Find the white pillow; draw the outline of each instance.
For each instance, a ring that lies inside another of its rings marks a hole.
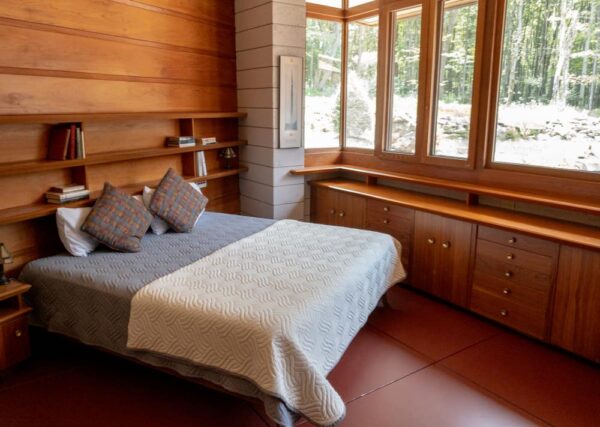
[[[56,214],[56,219],[59,237],[65,248],[72,256],[84,257],[95,250],[100,243],[90,235],[80,229],[93,208],[87,207],[85,208],[58,208]]]
[[[161,235],[168,231],[170,227],[166,222],[157,216],[155,216],[150,226],[153,233],[157,235]],[[145,186],[143,192],[142,196],[143,202],[147,209],[150,210],[150,205],[155,189]],[[195,183],[189,183],[198,192],[202,193],[200,187]],[[202,210],[196,221],[197,222],[204,212],[206,210]]]

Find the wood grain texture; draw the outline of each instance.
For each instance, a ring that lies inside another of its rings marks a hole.
[[[552,323],[551,342],[600,363],[600,252],[583,249],[564,245],[561,249],[556,285],[556,290]]]

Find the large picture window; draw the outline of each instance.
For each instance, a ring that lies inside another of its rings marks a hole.
[[[600,3],[596,0],[507,0],[494,148],[493,162],[593,172],[600,172]]]
[[[314,19],[307,19],[306,38],[305,83],[305,148],[315,148],[340,147],[340,101],[342,61],[342,23],[333,21]]]

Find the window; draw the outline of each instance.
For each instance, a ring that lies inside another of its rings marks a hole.
[[[471,120],[471,105],[472,101],[478,5],[476,1],[464,2],[456,2],[456,0],[444,0],[437,71],[436,109],[434,107],[433,135],[434,141],[430,149],[430,155],[464,159],[468,158],[469,139]]]
[[[345,143],[347,147],[367,148],[374,149],[376,112],[378,35],[378,16],[370,18],[348,23],[348,47],[346,87],[346,113],[345,122],[346,126]]]
[[[340,103],[342,51],[342,24],[338,22],[315,19],[307,19],[306,39],[305,84],[305,148],[315,148],[336,147],[340,146]]]
[[[342,8],[342,0],[308,0],[307,3],[311,3],[326,6],[338,8]]]
[[[419,86],[419,72],[421,53],[421,6],[394,12],[393,45],[393,66],[391,86],[390,114],[388,143],[387,150],[404,154],[414,154],[416,147],[416,136]]]
[[[373,1],[375,0],[348,0],[348,7],[350,8],[368,3]]]
[[[600,172],[600,5],[596,0],[507,0],[504,32],[493,162],[593,172]]]

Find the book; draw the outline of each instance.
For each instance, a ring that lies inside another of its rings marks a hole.
[[[217,143],[216,137],[208,137],[206,138],[202,138],[202,145],[206,145],[215,144]]]
[[[76,158],[79,159],[83,158],[82,155],[82,145],[81,132],[81,128],[77,126],[76,131]]]
[[[88,189],[82,190],[74,191],[67,193],[51,192],[47,192],[46,195],[47,200],[56,200],[61,201],[72,200],[78,198],[85,197],[89,196],[90,192]]]
[[[50,132],[48,147],[47,160],[65,160],[67,157],[70,139],[70,135],[71,131],[70,128],[57,126],[52,128]]]
[[[188,142],[170,143],[170,142],[166,144],[169,147],[176,147],[181,148],[188,147],[192,147],[196,146],[196,143],[194,142]]]
[[[68,158],[71,159],[75,159],[76,157],[76,130],[77,128],[75,124],[71,124],[70,127],[70,134],[69,151]]]
[[[85,159],[86,157],[85,141],[84,132],[82,128],[81,132],[81,136],[82,150],[82,159]]]
[[[63,185],[60,185],[51,187],[48,192],[51,193],[57,193],[62,194],[71,193],[77,191],[86,190],[85,185],[71,184],[67,184]]]
[[[88,195],[82,195],[80,196],[67,199],[61,199],[47,198],[47,203],[56,204],[61,204],[75,201],[79,200],[86,199],[90,196]]]
[[[196,154],[196,158],[197,176],[206,176],[207,174],[207,169],[205,157],[203,150],[195,153]]]

